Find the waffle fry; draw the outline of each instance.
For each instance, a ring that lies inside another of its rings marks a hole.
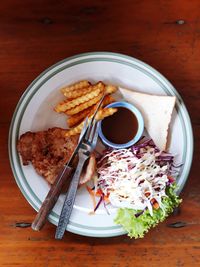
[[[67,123],[69,127],[73,127],[77,124],[81,122],[86,116],[91,115],[94,113],[97,107],[98,103],[84,110],[83,111],[71,116],[67,119]],[[102,104],[102,108],[103,107],[115,101],[115,100],[111,95],[107,95],[104,99]]]
[[[104,119],[104,118],[112,115],[116,112],[117,112],[117,109],[115,108],[106,108],[104,109],[100,109],[97,113],[95,117],[96,120],[98,121]],[[65,136],[67,137],[75,135],[80,133],[83,127],[84,123],[84,121],[80,123],[80,124],[66,132]],[[92,117],[92,114],[89,118],[90,121]]]
[[[90,86],[90,82],[86,80],[82,80],[84,81],[80,81],[71,85],[64,87],[60,89],[63,94],[69,92],[76,90],[80,90],[80,89]]]
[[[80,89],[75,90],[67,92],[65,92],[63,93],[66,98],[69,99],[75,99],[84,95],[87,94],[92,91],[94,87],[92,86],[87,86],[89,87],[85,87],[80,90]]]
[[[104,118],[112,115],[116,112],[117,112],[117,108],[102,108],[104,109],[100,109],[97,113],[95,117],[96,120],[98,121],[104,119]],[[92,114],[91,118],[93,116]]]
[[[93,90],[87,94],[79,97],[70,101],[65,101],[61,103],[60,103],[55,107],[55,111],[58,112],[64,112],[71,109],[75,108],[75,107],[88,102],[98,96],[102,95],[102,93],[104,89],[104,85],[101,81],[93,86]]]
[[[78,113],[85,109],[88,109],[86,108],[90,107],[95,104],[100,100],[103,95],[103,92],[101,92],[98,96],[93,98],[86,102],[79,105],[74,108],[68,110],[67,109],[65,113],[68,115],[73,115]],[[116,91],[117,89],[117,87],[110,85],[109,85],[106,90],[104,90],[105,95],[107,95],[111,93]]]
[[[90,86],[82,88],[80,89],[82,90],[77,89],[73,91],[65,92],[64,93],[65,96],[69,99],[74,99],[84,95],[92,91],[93,89],[94,91],[94,86],[90,85]],[[117,88],[116,86],[110,85],[106,85],[105,88],[105,93],[107,94],[111,94],[115,92],[116,92]]]
[[[105,88],[105,94],[111,94],[117,91],[117,87],[113,85],[106,85]]]
[[[116,100],[110,95],[106,95],[103,101],[102,105],[103,107],[109,104],[114,102]],[[97,108],[97,103],[96,106]]]
[[[65,107],[66,101],[63,101],[59,103],[59,105],[58,103],[56,107],[54,107],[54,111],[56,111],[58,113],[64,112],[65,111]]]
[[[102,103],[101,108],[102,108],[111,103],[115,101],[115,100],[111,95],[107,95],[107,97],[106,95]],[[96,104],[91,107],[90,106],[90,111],[88,115],[91,116],[89,115],[93,115],[93,114],[97,108],[97,107],[99,103]]]
[[[73,127],[79,123],[85,118],[89,115],[94,106],[95,106],[97,105],[93,105],[93,106],[86,109],[78,113],[67,118],[67,123],[70,128]]]
[[[65,114],[69,115],[73,115],[78,113],[92,106],[100,101],[101,98],[103,94],[103,92],[100,93],[100,94],[92,99],[90,99],[90,100],[79,105],[71,109],[65,111]]]

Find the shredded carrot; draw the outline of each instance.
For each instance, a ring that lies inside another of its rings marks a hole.
[[[103,198],[103,199],[107,204],[110,203],[109,197],[109,193],[106,195],[104,195],[101,189],[98,189],[96,193],[88,186],[86,184],[86,188],[89,193],[93,203],[94,210],[95,210],[98,204],[97,205],[95,196]],[[95,213],[95,211],[91,211],[89,214],[91,215]]]
[[[110,201],[108,197],[106,196],[104,196],[104,201],[106,201],[106,203],[110,203]]]
[[[159,205],[158,202],[155,202],[153,205],[153,206],[156,210],[159,209]]]
[[[102,190],[100,189],[97,190],[95,195],[98,196],[102,196],[103,194]]]
[[[106,195],[104,195],[104,201],[107,201],[105,202],[110,203],[109,197],[109,193]]]
[[[94,192],[93,191],[90,187],[86,185],[86,188],[90,195],[93,203],[93,207],[95,210],[96,205],[96,201]]]
[[[106,201],[108,203],[110,203],[109,196],[109,194],[105,195],[104,194],[101,189],[98,189],[96,193],[94,194],[99,197],[103,196],[105,202]]]
[[[152,198],[151,201],[150,201],[153,206],[156,210],[159,209],[159,203],[154,199],[156,198]]]

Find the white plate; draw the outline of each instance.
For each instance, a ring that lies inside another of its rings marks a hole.
[[[103,52],[96,52],[77,55],[66,59],[56,64],[49,68],[36,78],[25,91],[18,104],[14,113],[10,128],[9,139],[9,152],[12,169],[17,183],[22,193],[35,210],[39,209],[49,189],[48,185],[44,179],[37,175],[32,166],[23,166],[16,149],[16,143],[20,135],[27,131],[33,131],[44,130],[50,127],[66,127],[66,117],[58,114],[53,111],[53,107],[63,98],[58,89],[66,84],[70,84],[78,80],[87,79],[93,82],[101,80],[106,83],[112,83],[125,88],[131,88],[137,91],[165,95],[175,95],[177,100],[170,131],[171,139],[169,151],[177,155],[175,161],[184,163],[178,180],[179,192],[181,191],[185,183],[189,173],[191,165],[193,152],[193,138],[190,119],[184,104],[180,96],[175,89],[161,74],[151,67],[144,63],[131,57],[120,54]],[[103,207],[100,207],[95,215],[88,215],[92,208],[92,204],[89,195],[83,187],[78,192],[73,210],[67,230],[82,235],[100,237],[107,237],[121,235],[125,233],[121,227],[113,223],[113,219],[117,210],[111,207],[109,216]],[[60,212],[64,197],[62,194],[49,217],[49,221],[57,225]]]

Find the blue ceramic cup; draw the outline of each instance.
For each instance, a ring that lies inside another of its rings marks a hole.
[[[108,105],[105,107],[110,107],[115,108],[122,107],[127,109],[131,111],[135,116],[137,120],[138,124],[138,129],[133,139],[126,143],[121,144],[117,144],[112,142],[106,138],[102,130],[102,121],[100,122],[99,129],[99,136],[103,143],[108,146],[113,148],[117,148],[118,149],[131,147],[134,144],[140,139],[143,133],[144,129],[144,121],[141,112],[133,105],[127,102],[123,102],[125,101],[121,102],[115,102]],[[121,131],[123,130],[122,128]]]

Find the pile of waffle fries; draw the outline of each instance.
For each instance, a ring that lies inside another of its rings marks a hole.
[[[67,124],[70,129],[66,132],[66,136],[72,136],[80,133],[84,124],[84,121],[87,116],[90,120],[96,109],[99,102],[103,95],[105,95],[102,105],[95,117],[96,120],[101,120],[106,117],[113,115],[117,110],[116,108],[104,108],[109,104],[115,101],[115,100],[111,94],[117,91],[117,87],[109,84],[107,85],[100,81],[95,84],[91,84],[88,80],[83,80],[68,86],[61,88],[61,93],[65,96],[65,100],[57,105],[54,110],[59,113],[65,113],[67,116]]]

